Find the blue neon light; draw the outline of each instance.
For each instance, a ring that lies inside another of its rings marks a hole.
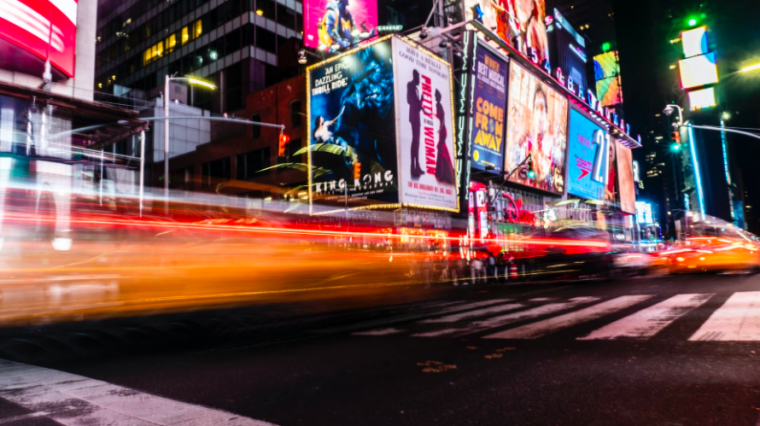
[[[705,214],[704,201],[703,189],[701,179],[699,164],[696,153],[695,146],[695,140],[693,134],[693,128],[690,126],[688,126],[689,138],[689,144],[693,161],[693,165],[697,184],[698,195],[698,199],[701,216],[704,218]]]

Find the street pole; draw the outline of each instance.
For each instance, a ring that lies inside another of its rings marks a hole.
[[[139,198],[139,207],[140,217],[142,217],[143,213],[144,184],[145,158],[145,130],[143,129],[140,133],[140,163]]]
[[[164,116],[166,119],[164,125],[164,193],[167,205],[167,209],[168,211],[169,191],[169,137],[170,133],[169,129],[170,123],[168,119],[169,115],[169,89],[170,77],[167,73],[165,77],[164,96]]]

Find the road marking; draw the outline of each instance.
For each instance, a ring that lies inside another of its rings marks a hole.
[[[489,329],[510,324],[523,320],[535,318],[575,307],[581,304],[596,301],[600,299],[593,297],[578,297],[565,302],[548,304],[531,309],[519,312],[493,317],[486,320],[474,322],[471,326],[460,328],[452,328],[416,334],[412,335],[414,337],[439,337],[444,335],[453,334],[461,335],[470,334]]]
[[[353,335],[370,336],[380,336],[400,333],[405,330],[394,328],[385,328],[383,329],[378,329],[361,332],[352,333]]]
[[[651,295],[635,295],[631,296],[623,296],[582,309],[577,311],[551,318],[535,323],[485,336],[483,338],[494,339],[533,339],[538,338],[550,333],[588,321],[593,320],[628,307],[641,302],[652,297]]]
[[[488,314],[497,313],[514,310],[526,306],[519,303],[507,303],[509,304],[498,305],[460,313],[445,316],[432,319],[424,320],[420,321],[420,323],[440,323],[455,322],[469,318],[488,315]]]
[[[736,292],[726,302],[711,315],[708,319],[688,340],[693,341],[760,341],[760,292]]]
[[[680,294],[602,327],[592,332],[587,336],[578,338],[578,340],[612,340],[620,338],[628,338],[645,340],[653,336],[677,319],[703,304],[715,294]]]
[[[127,424],[140,426],[173,425],[215,425],[248,426],[274,426],[270,423],[243,417],[227,412],[181,402],[145,393],[81,376],[45,368],[3,360],[0,360],[0,397],[33,411],[46,413],[47,417],[66,426],[120,424]]]

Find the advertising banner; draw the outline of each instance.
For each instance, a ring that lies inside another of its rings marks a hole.
[[[351,206],[373,204],[398,204],[397,158],[394,107],[394,80],[390,38],[386,37],[372,44],[336,57],[307,69],[308,115],[310,198],[324,203]]]
[[[396,128],[398,147],[399,181],[400,201],[403,205],[452,211],[458,212],[457,179],[453,161],[455,128],[453,115],[452,86],[451,70],[449,64],[440,58],[399,38],[393,37],[393,71],[395,82]],[[378,91],[375,96],[381,96],[388,92]]]
[[[465,20],[479,19],[488,28],[504,41],[520,52],[529,59],[540,66],[549,61],[549,45],[545,21],[545,0],[463,0],[463,9],[465,13]]]
[[[532,179],[526,174],[518,172],[511,174],[509,181],[558,194],[562,194],[565,188],[564,175],[566,158],[568,101],[563,95],[550,87],[514,61],[510,61],[509,98],[507,116],[507,138],[505,150],[505,162],[504,171],[509,173],[515,170],[530,154],[535,175]]]
[[[325,51],[335,52],[355,47],[358,42],[370,36],[374,36],[378,21],[377,0],[305,0],[303,4],[304,26],[304,46]]]
[[[75,69],[75,52],[78,4],[76,0],[58,0],[54,1],[40,0],[6,0],[1,3],[0,24],[0,67],[8,69],[17,69],[29,72],[35,69],[48,58],[53,68],[68,77],[73,77]],[[34,56],[40,61],[34,61]]]
[[[615,105],[619,104],[623,102],[623,96],[620,75],[620,69],[617,51],[610,51],[594,57],[594,68],[596,84],[597,97],[603,107]]]
[[[554,22],[547,29],[550,44],[553,72],[556,77],[558,68],[568,90],[584,98],[587,88],[586,68],[587,58],[585,51],[585,40],[571,25],[558,10],[554,9]]]
[[[484,171],[490,165],[496,173],[500,172],[503,166],[503,143],[504,139],[507,80],[508,66],[507,62],[491,52],[484,45],[478,45],[475,55],[475,62],[472,71],[473,75],[472,100],[473,104],[472,113],[472,127],[470,133],[470,139],[472,147],[472,168]]]
[[[604,149],[604,141],[606,137],[606,131],[579,112],[571,108],[570,113],[568,153],[568,163],[567,190],[569,194],[592,200],[605,200],[605,185],[604,180],[597,180],[593,170],[600,167],[594,163],[607,157],[598,155],[600,149]]]
[[[621,142],[616,140],[617,158],[618,184],[620,195],[620,208],[624,213],[636,214],[636,197],[634,184],[633,165],[632,153],[630,149],[624,146]]]

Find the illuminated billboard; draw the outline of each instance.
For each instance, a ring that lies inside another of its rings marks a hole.
[[[587,57],[585,51],[585,40],[571,25],[557,9],[554,9],[554,22],[548,26],[547,30],[549,37],[553,71],[555,74],[557,69],[561,70],[565,85],[572,92],[584,98],[587,88],[587,80],[586,69]]]
[[[455,165],[453,160],[455,127],[453,113],[453,82],[449,63],[423,49],[410,44],[398,37],[393,37],[393,61],[394,87],[399,165],[399,194],[401,205],[459,212]],[[385,92],[377,92],[375,96],[382,96]]]
[[[641,201],[636,201],[635,204],[637,221],[639,224],[646,225],[653,224],[654,220],[653,219],[652,207],[650,203]]]
[[[594,173],[594,170],[605,169],[605,165],[600,163],[608,160],[607,156],[601,155],[605,149],[607,134],[605,130],[576,110],[571,108],[570,113],[568,136],[568,165],[567,188],[568,193],[587,199],[601,201],[605,199],[605,173]]]
[[[682,32],[681,37],[684,56],[687,58],[700,55],[707,53],[709,49],[708,44],[706,25],[695,29]]]
[[[307,69],[309,155],[310,199],[327,205],[351,206],[371,204],[398,204],[397,158],[393,88],[394,83],[391,40],[386,38],[377,42],[335,57]]]
[[[457,178],[454,168],[454,129],[451,70],[447,62],[397,37],[389,36],[307,68],[309,156],[309,195],[311,202],[344,207],[392,207],[400,204],[440,210],[458,211]]]
[[[713,87],[709,87],[709,88],[698,90],[688,92],[690,109],[694,111],[714,107],[716,106],[716,102],[715,91]]]
[[[50,60],[54,77],[58,78],[73,77],[75,70],[75,50],[77,19],[77,0],[36,1],[3,0],[0,15],[0,67],[30,73],[41,74],[42,66],[46,60]]]
[[[474,56],[474,64],[472,68],[472,120],[470,132],[470,141],[472,148],[472,168],[480,170],[492,170],[499,173],[503,166],[503,150],[504,146],[505,114],[507,98],[507,91],[508,63],[499,56],[490,51],[482,44],[477,44]]]
[[[719,82],[716,60],[716,54],[714,52],[685,59],[679,61],[679,67],[681,80],[681,84],[684,89],[688,89],[715,83]]]
[[[362,40],[375,35],[378,22],[377,0],[305,0],[303,4],[304,14],[304,46],[324,51],[335,52],[341,51],[354,47]]]
[[[636,200],[634,181],[632,152],[618,140],[616,141],[618,182],[619,194],[620,208],[623,212],[631,214],[636,214],[636,208],[635,204]]]
[[[594,57],[594,68],[596,84],[596,91],[597,97],[603,107],[619,104],[623,102],[623,96],[620,75],[620,68],[618,60],[618,51],[610,51]]]
[[[463,6],[466,21],[475,19],[479,20],[505,42],[513,47],[533,62],[541,66],[550,60],[548,40],[545,23],[545,0],[513,0],[496,2],[489,0],[463,0]]]
[[[515,61],[510,61],[509,98],[507,116],[507,140],[505,148],[505,162],[504,171],[509,173],[516,169],[530,154],[532,159],[535,174],[534,179],[522,172],[516,172],[510,176],[510,181],[559,194],[564,192],[564,174],[566,157],[568,102],[567,98],[552,88]]]

